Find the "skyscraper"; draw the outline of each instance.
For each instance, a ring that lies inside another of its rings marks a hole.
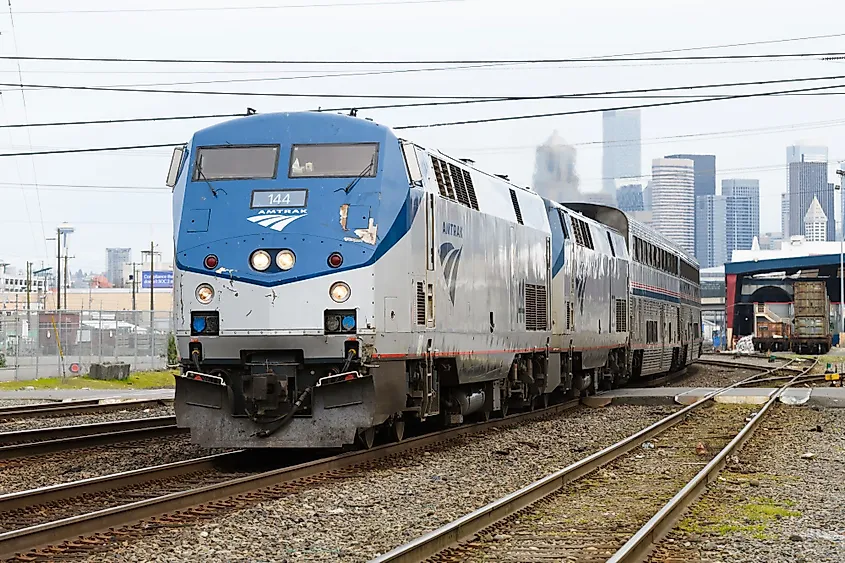
[[[790,235],[789,226],[790,222],[789,207],[789,193],[781,193],[781,232],[782,240],[789,240]]]
[[[695,254],[695,225],[694,164],[692,160],[663,158],[652,160],[652,187],[651,201],[653,222],[652,227],[691,254]]]
[[[715,155],[674,154],[664,158],[670,158],[690,160],[694,161],[694,197],[696,198],[708,195],[715,195],[716,176]],[[698,232],[696,227],[696,237]],[[697,214],[695,219],[697,222]],[[696,249],[698,247],[696,241]]]
[[[694,190],[696,198],[707,195],[715,195],[716,191],[716,170],[715,155],[676,154],[664,157],[669,158],[692,160],[694,164]]]
[[[828,183],[828,166],[827,147],[821,146],[807,146],[795,145],[787,147],[789,210],[789,231],[791,235],[806,234],[804,230],[804,218],[814,198],[818,199],[820,206],[828,220],[826,229],[826,240],[835,240],[835,221],[829,219],[834,218],[834,194]]]
[[[579,196],[579,179],[575,168],[576,160],[576,149],[565,142],[555,130],[548,140],[537,148],[535,159],[535,169],[533,179],[534,189],[540,195],[555,202],[577,201]]]
[[[115,287],[123,287],[123,266],[131,262],[131,248],[106,248],[106,262],[107,266],[106,273],[106,277],[111,284]]]
[[[726,231],[728,197],[723,195],[707,195],[696,198],[695,214],[697,219],[696,228],[696,250],[695,254],[702,269],[721,265],[730,260],[730,256],[727,252],[727,240]]]
[[[830,222],[824,212],[817,198],[814,197],[806,214],[803,220],[804,224],[804,231],[806,239],[813,242],[821,242],[826,240],[828,230],[828,226]]]
[[[642,188],[640,184],[632,184],[620,187],[616,193],[617,206],[620,210],[628,212],[642,211],[645,209]]]
[[[640,180],[641,176],[641,123],[639,110],[609,110],[602,113],[603,122],[602,191],[616,197],[617,180],[624,179]]]
[[[751,250],[753,238],[760,235],[760,211],[759,180],[731,179],[724,179],[721,184],[721,194],[726,197],[727,211],[727,256],[730,261],[734,250]]]

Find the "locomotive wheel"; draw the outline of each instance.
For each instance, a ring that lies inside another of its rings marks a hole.
[[[405,427],[405,421],[401,419],[396,419],[391,423],[390,428],[390,436],[391,440],[396,442],[400,442],[404,439]]]
[[[364,430],[358,431],[357,436],[358,441],[361,446],[365,449],[369,449],[373,446],[375,439],[375,427],[371,427]]]

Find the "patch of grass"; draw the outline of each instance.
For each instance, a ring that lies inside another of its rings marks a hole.
[[[689,513],[678,525],[679,529],[685,533],[712,536],[720,536],[741,534],[759,539],[772,539],[771,534],[767,533],[767,527],[772,520],[779,518],[797,517],[802,514],[798,511],[789,509],[795,504],[792,500],[778,501],[768,497],[749,498],[747,503],[729,503],[721,502],[717,504],[705,499],[696,504]]]
[[[752,503],[741,507],[745,515],[748,520],[763,522],[776,518],[797,517],[802,514],[798,511],[789,509],[785,507],[770,503],[760,504]]]
[[[146,389],[171,388],[175,386],[174,376],[178,373],[177,370],[165,370],[163,371],[144,371],[131,373],[129,378],[123,381],[90,379],[86,377],[68,377],[63,382],[61,378],[46,378],[23,381],[0,382],[0,390],[5,391],[20,390],[30,386],[36,389],[80,389],[84,388],[97,389]]]

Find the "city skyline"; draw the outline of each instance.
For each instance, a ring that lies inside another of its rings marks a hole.
[[[34,84],[101,86],[151,83],[208,82],[192,89],[249,94],[240,96],[10,88],[3,92],[6,124],[233,114],[253,107],[258,113],[383,105],[384,100],[327,96],[570,96],[566,98],[359,110],[358,115],[391,127],[561,113],[569,115],[403,130],[401,137],[456,157],[474,159],[481,171],[506,174],[518,185],[531,185],[536,147],[556,128],[577,152],[581,193],[602,190],[602,109],[681,101],[685,104],[641,109],[641,177],[631,182],[647,186],[652,159],[668,154],[716,154],[718,161],[716,180],[746,176],[761,180],[761,231],[779,232],[779,196],[788,190],[783,148],[796,142],[829,146],[829,182],[845,154],[839,96],[782,95],[687,104],[678,91],[589,97],[587,93],[795,79],[829,75],[838,63],[810,58],[764,62],[736,60],[724,65],[704,61],[610,62],[491,65],[442,65],[443,71],[406,72],[412,65],[397,65],[389,74],[373,65],[235,65],[63,63],[21,60],[19,82]],[[667,1],[620,6],[598,19],[593,6],[572,4],[560,5],[560,19],[580,22],[564,35],[559,32],[559,18],[539,18],[530,25],[514,25],[512,5],[501,2],[451,2],[395,6],[311,6],[287,10],[212,10],[197,0],[185,0],[165,18],[151,9],[173,7],[162,0],[150,0],[138,14],[73,12],[54,0],[44,1],[64,13],[15,17],[17,52],[26,55],[103,56],[103,45],[120,45],[119,52],[105,55],[130,58],[192,58],[289,60],[292,52],[314,42],[312,26],[292,26],[279,35],[279,18],[319,21],[327,40],[310,46],[306,59],[371,61],[385,59],[384,45],[391,45],[390,60],[579,59],[649,51],[664,55],[774,54],[783,50],[833,52],[841,46],[838,23],[822,21],[811,11],[790,12],[788,31],[782,29],[783,11],[717,1],[711,9],[697,12],[697,26],[667,25]],[[71,241],[72,268],[105,270],[104,246],[140,248],[154,239],[169,258],[172,251],[171,192],[164,184],[171,153],[168,147],[84,154],[20,156],[0,159],[5,184],[0,189],[7,215],[0,227],[0,259],[22,266],[28,261],[53,263],[56,251],[45,239],[64,220],[78,227]],[[7,129],[0,141],[4,153],[186,142],[194,132],[222,121],[223,117],[169,121]],[[408,20],[466,40],[422,47],[405,41]],[[791,88],[788,84],[696,90],[704,96]],[[344,39],[350,26],[375,30],[378,41],[350,43]],[[233,28],[233,40],[207,45],[207,28]],[[0,71],[17,77],[17,61],[0,61]],[[8,13],[0,14],[5,29],[11,29]],[[460,23],[462,17],[476,22],[470,30]],[[739,35],[746,46],[734,46]]]

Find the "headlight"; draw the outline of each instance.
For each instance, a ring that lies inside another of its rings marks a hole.
[[[250,263],[252,267],[256,270],[261,271],[265,271],[270,265],[272,261],[270,255],[266,251],[262,250],[258,250],[253,253],[250,258]]]
[[[276,256],[276,263],[281,270],[285,271],[289,270],[294,266],[296,259],[294,254],[291,250],[285,249],[279,252]]]
[[[340,303],[345,302],[349,297],[351,292],[349,287],[346,283],[342,282],[336,282],[331,286],[330,291],[330,296],[335,302]]]
[[[214,296],[214,289],[210,285],[206,284],[202,284],[197,287],[195,294],[198,301],[202,304],[209,304],[212,300]]]

